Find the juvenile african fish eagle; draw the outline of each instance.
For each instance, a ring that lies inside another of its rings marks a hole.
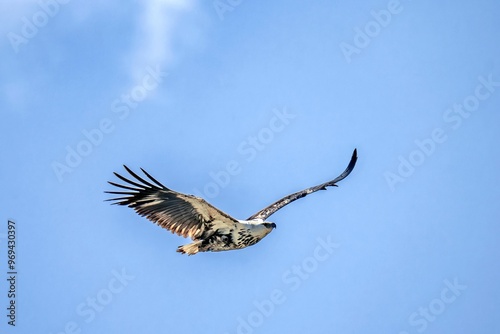
[[[275,228],[277,224],[264,220],[280,209],[292,202],[319,190],[326,190],[326,187],[334,186],[350,174],[354,167],[357,159],[357,149],[353,153],[349,164],[342,174],[332,180],[286,196],[254,214],[246,220],[238,220],[216,208],[201,198],[176,192],[166,187],[141,168],[142,172],[150,179],[148,181],[124,165],[128,173],[136,179],[134,182],[114,172],[117,177],[129,185],[123,185],[108,181],[109,184],[127,190],[125,191],[105,191],[110,194],[125,195],[120,197],[110,199],[106,201],[116,201],[112,204],[126,205],[132,208],[140,215],[145,217],[158,225],[184,237],[189,237],[195,242],[178,247],[177,252],[190,255],[200,252],[214,251],[212,252],[240,249],[256,244]]]

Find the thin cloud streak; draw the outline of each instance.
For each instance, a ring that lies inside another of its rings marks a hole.
[[[132,59],[131,76],[134,81],[141,80],[145,67],[154,65],[159,66],[163,69],[167,69],[175,60],[173,45],[176,38],[176,27],[182,17],[195,8],[195,1],[167,0],[150,0],[145,3],[143,13],[139,20],[136,36],[137,40],[133,48]]]

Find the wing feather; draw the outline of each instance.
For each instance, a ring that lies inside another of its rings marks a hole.
[[[115,172],[114,174],[128,185],[124,185],[109,181],[108,183],[119,188],[128,190],[130,191],[107,191],[105,192],[114,195],[126,195],[109,199],[106,201],[114,201],[112,204],[125,205],[133,209],[140,215],[145,217],[165,229],[184,237],[189,237],[194,240],[206,237],[215,231],[218,227],[226,227],[230,226],[238,221],[230,216],[211,205],[201,198],[176,192],[164,186],[143,169],[141,168],[142,171],[150,181],[138,175],[125,165],[125,169],[135,180],[131,180]]]
[[[358,150],[354,149],[349,165],[347,167],[339,176],[332,180],[313,187],[311,187],[284,197],[263,209],[248,218],[248,220],[256,219],[260,219],[264,220],[285,206],[296,200],[304,197],[310,194],[319,190],[325,190],[329,186],[337,186],[336,183],[342,180],[350,174],[354,167],[356,163],[357,159],[357,151]]]

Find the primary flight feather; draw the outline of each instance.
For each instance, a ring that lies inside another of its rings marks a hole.
[[[123,181],[125,185],[109,181],[108,183],[121,189],[117,191],[106,191],[106,193],[120,196],[107,200],[119,205],[125,205],[132,208],[140,215],[180,236],[192,238],[193,243],[177,247],[177,251],[184,254],[192,255],[199,252],[232,250],[244,248],[255,244],[265,237],[276,227],[275,223],[264,220],[280,209],[292,202],[319,190],[326,190],[326,187],[334,186],[350,174],[357,162],[357,149],[353,153],[349,164],[342,174],[332,180],[286,196],[256,213],[245,220],[236,219],[216,208],[201,198],[176,192],[164,186],[143,169],[141,169],[149,181],[138,175],[126,166],[123,167],[136,181],[130,180],[115,172],[116,177]]]

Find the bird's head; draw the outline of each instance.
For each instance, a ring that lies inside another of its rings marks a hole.
[[[263,225],[267,228],[270,229],[274,229],[276,228],[276,224],[273,222],[265,222],[261,225]]]

